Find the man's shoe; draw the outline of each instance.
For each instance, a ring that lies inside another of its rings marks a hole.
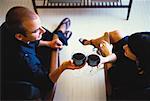
[[[57,28],[54,30],[54,34],[55,32],[61,31],[62,33],[65,33],[68,29],[70,27],[71,24],[71,20],[69,18],[64,18],[60,23]],[[64,26],[65,28],[63,28]],[[63,29],[61,29],[62,27]],[[64,29],[64,30],[63,30]]]

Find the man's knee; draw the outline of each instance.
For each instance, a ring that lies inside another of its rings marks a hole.
[[[42,35],[42,39],[40,40],[47,40],[45,41],[49,40],[52,40],[53,36],[53,33],[52,33],[48,30],[45,28],[43,28],[47,31]]]

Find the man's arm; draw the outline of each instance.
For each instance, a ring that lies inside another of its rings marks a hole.
[[[54,84],[58,79],[60,75],[61,75],[64,70],[69,69],[73,70],[75,69],[79,69],[82,67],[75,66],[72,61],[66,61],[62,63],[58,68],[57,66],[59,65],[57,63],[58,59],[58,55],[59,55],[57,50],[53,50],[52,54],[51,55],[50,68],[49,77],[52,81]],[[58,40],[58,36],[56,34],[53,36],[53,40]],[[62,45],[61,41],[59,40],[61,44]],[[42,40],[41,42],[43,42]]]
[[[57,48],[61,49],[63,46],[62,47],[62,42],[58,39],[54,39],[51,41],[47,41],[41,40],[39,41],[39,45],[37,46],[45,46],[53,48]]]
[[[50,68],[49,77],[52,81],[54,83],[58,80],[59,76],[63,73],[62,72],[68,69],[69,70],[73,70],[82,68],[85,64],[84,64],[81,66],[76,66],[73,62],[72,60],[68,60],[70,61],[65,61],[58,67],[56,66],[59,66],[55,64],[57,64],[57,61],[53,61],[50,65]],[[57,54],[53,54],[53,59],[51,60],[57,60],[57,55],[59,55],[55,52],[57,51],[54,52]]]
[[[64,62],[57,68],[49,73],[49,76],[51,80],[55,83],[58,79],[60,75],[61,75],[64,70],[69,69],[71,70],[83,68],[79,66],[75,66],[72,61],[66,61]]]

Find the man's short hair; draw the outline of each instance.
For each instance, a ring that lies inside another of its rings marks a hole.
[[[17,6],[12,8],[7,12],[6,17],[5,19],[8,26],[9,30],[11,30],[11,32],[15,34],[18,33],[25,35],[27,33],[25,33],[27,29],[24,28],[22,24],[25,20],[33,20],[37,18],[37,17],[36,13],[32,11],[25,7],[19,6]]]

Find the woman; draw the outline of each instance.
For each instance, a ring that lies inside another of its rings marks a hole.
[[[87,45],[91,44],[98,48],[103,56],[101,60],[102,60],[101,63],[105,63],[107,65],[105,65],[108,70],[108,74],[110,81],[112,89],[112,93],[110,99],[115,100],[150,100],[150,95],[149,91],[150,85],[150,64],[149,60],[150,54],[150,32],[141,32],[135,33],[130,36],[122,37],[119,31],[114,31],[105,33],[102,37],[96,39],[90,40],[83,39],[85,40],[80,42],[82,42],[82,44]],[[113,46],[113,48],[111,52],[110,44],[114,45]],[[105,40],[109,38],[109,41]]]

